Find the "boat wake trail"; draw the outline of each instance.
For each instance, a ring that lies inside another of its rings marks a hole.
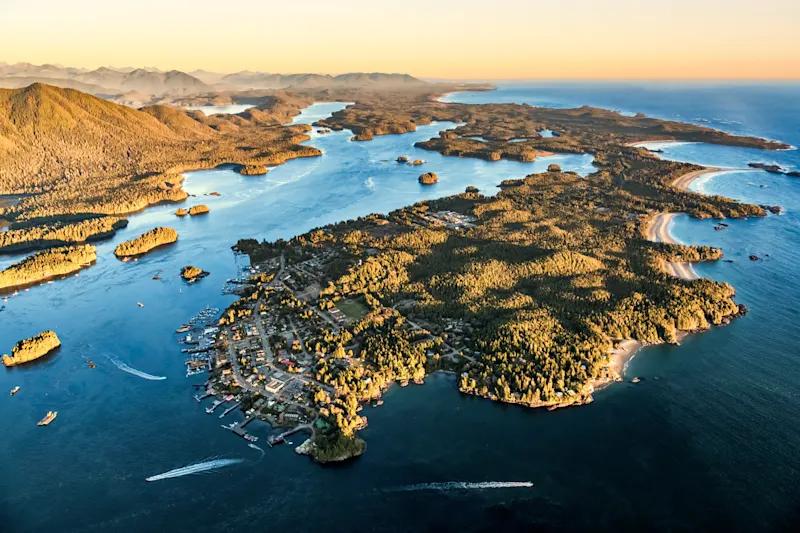
[[[258,462],[263,458],[265,454],[264,450],[260,447],[252,443],[248,443],[248,447],[249,447],[256,450],[260,452],[260,456],[257,462]]]
[[[261,452],[262,456],[265,453],[263,449],[260,447],[252,443],[248,443],[248,447],[252,448]]]
[[[444,482],[442,483],[429,483],[410,485],[388,489],[388,491],[395,492],[429,491],[475,490],[492,489],[519,488],[528,488],[533,487],[533,482]]]
[[[113,358],[109,358],[114,365],[118,368],[123,371],[142,378],[149,380],[163,380],[167,379],[166,376],[157,376],[151,375],[129,366],[123,362],[117,359]]]
[[[149,482],[195,474],[199,474],[219,469],[228,466],[244,462],[246,460],[237,458],[233,459],[223,459],[214,459],[189,465],[146,478],[145,481]]]

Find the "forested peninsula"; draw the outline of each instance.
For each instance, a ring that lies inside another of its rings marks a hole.
[[[298,268],[280,293],[254,277],[253,292],[231,306],[222,323],[235,325],[262,310],[293,323],[310,323],[303,347],[315,356],[311,374],[321,386],[312,397],[327,430],[317,430],[302,451],[322,458],[355,455],[364,451],[356,432],[366,424],[358,406],[379,397],[391,383],[422,382],[427,374],[440,370],[455,371],[460,392],[531,407],[555,408],[590,402],[595,388],[620,377],[611,365],[611,350],[628,338],[644,344],[677,343],[683,334],[727,323],[746,311],[734,301],[734,287],[709,279],[683,279],[667,273],[667,262],[718,261],[723,252],[713,248],[649,242],[644,233],[657,213],[684,212],[698,218],[761,218],[775,207],[746,204],[718,196],[707,197],[674,187],[676,179],[703,167],[668,161],[630,143],[651,140],[679,139],[767,149],[785,149],[782,143],[747,137],[738,137],[701,127],[590,108],[556,110],[520,105],[467,105],[438,103],[430,92],[404,95],[369,95],[317,124],[332,129],[351,129],[359,140],[415,129],[417,125],[445,119],[462,125],[418,146],[451,156],[530,160],[549,152],[592,153],[597,170],[585,178],[552,164],[546,172],[503,182],[496,196],[485,196],[469,185],[463,194],[421,203],[392,212],[325,226],[287,241],[263,242],[240,240],[235,247],[268,273],[279,257]],[[352,307],[355,303],[365,311],[335,329],[327,310]],[[553,138],[540,135],[543,129],[555,132]],[[333,387],[331,398],[323,387]]]
[[[11,356],[4,354],[2,359],[3,363],[6,367],[14,366],[35,360],[44,356],[62,345],[55,332],[48,330],[30,338],[21,340],[13,347]]]
[[[173,243],[178,240],[178,233],[174,229],[162,227],[158,227],[143,234],[136,238],[119,244],[114,251],[115,256],[121,259],[139,256],[144,254],[158,247]]]
[[[126,227],[128,223],[127,219],[107,216],[103,216],[75,222],[56,222],[37,226],[12,228],[4,232],[0,232],[0,253],[15,253],[46,248],[96,241],[112,237],[118,230]]]

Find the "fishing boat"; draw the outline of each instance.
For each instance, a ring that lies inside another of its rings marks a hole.
[[[141,308],[145,307],[144,306],[141,302],[137,302],[137,305]]]
[[[47,415],[41,420],[36,424],[39,426],[46,426],[50,424],[56,417],[57,416],[57,412],[53,411],[48,411]]]
[[[20,389],[20,386],[15,386],[10,392],[10,396],[12,396],[16,394]]]

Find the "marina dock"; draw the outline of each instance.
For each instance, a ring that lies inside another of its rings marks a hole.
[[[224,403],[224,400],[215,400],[213,404],[211,406],[206,408],[206,413],[208,414],[212,414],[216,409],[218,407]]]
[[[303,431],[307,430],[311,431],[311,424],[304,424],[288,430],[278,435],[268,437],[267,441],[270,447],[284,442],[286,438],[293,434]]]
[[[194,397],[197,402],[200,403],[205,399],[214,395],[213,391],[208,390],[201,396],[199,396],[195,395]]]
[[[241,403],[241,401],[238,401],[228,408],[221,414],[219,418],[223,418],[224,417],[237,408]]]
[[[252,421],[255,417],[250,416],[240,423],[233,423],[227,426],[226,425],[222,425],[223,428],[229,430],[235,434],[251,442],[255,442],[258,438],[254,436],[248,434],[243,428]]]

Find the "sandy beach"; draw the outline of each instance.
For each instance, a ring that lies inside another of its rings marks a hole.
[[[671,244],[680,244],[669,234],[669,226],[676,213],[662,213],[655,216],[648,224],[646,231],[646,235],[649,241],[660,242]],[[685,262],[665,262],[665,268],[668,274],[685,279],[696,279],[700,277],[696,272],[691,263]]]
[[[717,167],[706,167],[706,168],[685,174],[677,178],[672,184],[673,187],[681,190],[688,191],[691,183],[696,180],[705,175],[723,171],[728,169],[724,169]]]
[[[626,143],[625,142],[625,146],[632,147],[645,147],[652,144],[673,143],[683,143],[687,141],[679,141],[673,138],[674,139],[659,139],[644,141],[637,141]]]

